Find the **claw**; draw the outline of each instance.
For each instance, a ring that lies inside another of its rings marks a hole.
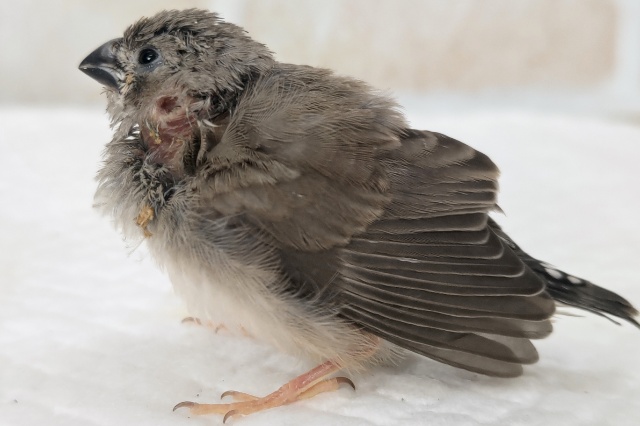
[[[227,420],[235,415],[239,414],[238,410],[231,410],[226,413],[223,418],[223,424],[225,424]]]
[[[346,384],[350,386],[353,390],[354,392],[356,389],[356,387],[352,380],[346,377],[336,377],[335,379],[338,384]]]
[[[175,411],[180,408],[190,408],[190,409],[196,405],[196,403],[189,401],[183,401],[174,406],[173,410],[171,411]]]

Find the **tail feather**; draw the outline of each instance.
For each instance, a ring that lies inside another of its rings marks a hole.
[[[539,261],[529,256],[530,260],[523,259],[528,266],[546,280],[548,292],[556,301],[588,311],[604,317],[616,323],[618,323],[607,315],[611,315],[627,321],[640,328],[640,324],[635,318],[638,314],[637,309],[626,299],[611,291],[596,285],[589,281],[569,275],[544,262]]]
[[[587,280],[570,275],[546,263],[533,258],[525,252],[505,233],[501,229],[492,219],[491,226],[498,235],[502,239],[512,248],[522,261],[547,282],[547,291],[552,298],[558,302],[585,310],[604,317],[617,324],[609,315],[622,319],[640,328],[640,323],[634,318],[638,315],[638,311],[629,301],[617,294],[594,284]]]

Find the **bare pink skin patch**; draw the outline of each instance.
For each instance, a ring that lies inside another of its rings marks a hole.
[[[182,169],[181,154],[185,144],[193,138],[193,130],[196,125],[195,111],[188,109],[194,101],[188,97],[181,98],[166,95],[158,98],[147,121],[141,124],[141,134],[148,147],[148,153],[154,161],[165,166],[176,173],[180,173]]]

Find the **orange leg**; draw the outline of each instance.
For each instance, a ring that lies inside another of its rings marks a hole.
[[[325,379],[317,383],[298,395],[296,400],[308,399],[321,393],[338,390],[341,384],[347,384],[355,390],[355,385],[348,377],[334,377],[336,378]],[[260,399],[259,397],[241,392],[235,391],[226,391],[221,395],[221,399],[230,396],[234,401],[239,402],[252,401]]]
[[[344,377],[328,378],[331,374],[338,372],[343,367],[329,360],[306,373],[295,378],[267,396],[260,398],[240,392],[230,391],[223,393],[221,397],[231,396],[238,402],[215,404],[200,404],[188,401],[182,402],[175,406],[174,410],[184,407],[189,408],[191,413],[196,415],[209,414],[224,414],[223,422],[235,415],[245,415],[264,410],[285,405],[300,400],[310,398],[320,393],[337,390],[341,384],[348,384],[356,389],[350,379]]]

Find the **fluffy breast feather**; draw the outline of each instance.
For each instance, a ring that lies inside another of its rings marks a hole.
[[[285,277],[280,273],[278,261],[269,250],[247,234],[250,229],[230,225],[230,218],[224,217],[214,220],[194,216],[190,213],[198,209],[169,208],[156,224],[155,235],[148,239],[148,245],[155,258],[167,271],[176,292],[185,301],[190,312],[198,317],[236,330],[240,330],[285,352],[320,362],[330,359],[341,359],[346,355],[370,350],[373,343],[371,337],[362,333],[332,312],[320,312],[311,305],[293,297],[285,291]],[[347,367],[358,367],[356,357],[344,361]]]

